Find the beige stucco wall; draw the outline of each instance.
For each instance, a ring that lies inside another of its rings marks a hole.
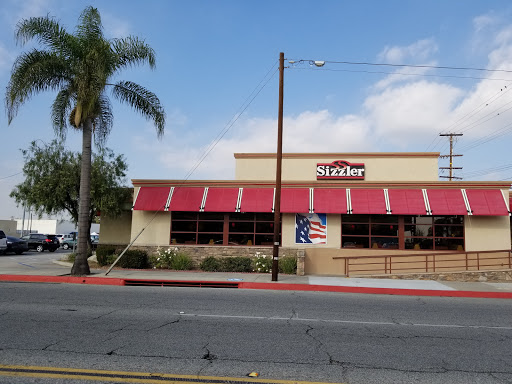
[[[129,244],[131,236],[132,216],[132,211],[125,211],[118,217],[114,219],[104,216],[101,217],[101,233],[99,243],[102,244],[125,245]]]
[[[283,158],[282,169],[282,181],[316,181],[316,163],[330,163],[336,160],[345,160],[351,163],[365,163],[365,181],[438,181],[438,158],[433,156],[417,157],[397,156],[349,157],[341,155],[334,157],[302,158]],[[240,180],[275,180],[276,168],[276,158],[245,158],[236,158],[235,179]]]
[[[504,250],[511,248],[510,224],[510,220],[509,216],[465,216],[465,239],[466,251]]]
[[[170,242],[170,233],[171,217],[169,212],[160,212],[156,213],[151,211],[141,211],[137,210],[132,212],[132,218],[131,239],[132,241],[146,225],[148,225],[139,237],[135,242],[134,245],[167,246]]]

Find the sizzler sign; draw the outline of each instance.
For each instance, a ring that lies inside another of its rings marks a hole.
[[[328,164],[317,163],[317,180],[324,179],[328,179],[333,180],[337,179],[348,180],[364,180],[364,174],[365,172],[364,163],[356,163],[352,164],[346,161],[338,160]]]

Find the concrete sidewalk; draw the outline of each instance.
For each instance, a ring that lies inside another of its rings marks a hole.
[[[36,269],[29,266],[18,265],[2,270],[0,276],[0,281],[15,281],[61,283],[119,285],[194,286],[211,286],[255,289],[319,291],[401,295],[467,297],[502,298],[512,298],[512,283],[472,282],[463,282],[420,280],[353,278],[321,276],[301,276],[280,274],[277,282],[271,282],[271,274],[186,271],[148,270],[114,269],[105,277],[105,269],[93,269],[88,277],[73,277],[69,275],[71,267],[70,263],[54,260],[55,261],[38,265]]]

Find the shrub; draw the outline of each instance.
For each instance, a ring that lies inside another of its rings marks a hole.
[[[100,266],[103,266],[108,265],[113,263],[117,257],[115,255],[117,247],[112,245],[99,245],[96,250],[96,255],[97,261]]]
[[[179,252],[178,248],[170,248],[164,249],[159,247],[156,255],[151,256],[150,263],[154,268],[163,269],[186,270],[193,269],[193,263],[191,258],[187,254],[183,252]]]
[[[254,272],[263,273],[267,273],[271,272],[272,266],[272,256],[268,256],[260,253],[261,252],[256,252],[255,258],[253,260],[254,265],[253,270]]]
[[[170,269],[177,270],[188,270],[193,269],[193,263],[191,258],[186,253],[182,252],[178,252],[171,260],[170,267]]]
[[[220,261],[213,256],[209,256],[203,260],[200,264],[200,269],[204,271],[211,272],[217,272],[222,270]]]
[[[279,259],[279,271],[280,273],[289,274],[296,274],[297,268],[297,260],[295,257],[291,256],[284,256]]]
[[[138,250],[128,250],[124,253],[123,257],[119,260],[118,265],[123,268],[144,269],[149,267],[149,260],[148,255],[146,251]]]
[[[222,259],[222,271],[229,272],[252,272],[252,262],[251,258],[247,257],[231,257]]]

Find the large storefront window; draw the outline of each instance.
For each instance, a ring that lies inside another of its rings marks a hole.
[[[446,250],[464,250],[464,216],[404,216],[382,215],[342,215],[342,248],[372,248],[405,249]]]
[[[274,223],[274,215],[270,213],[204,213],[182,212],[173,212],[171,223],[171,244],[194,244],[217,245],[273,245]]]
[[[398,216],[386,215],[342,215],[342,248],[378,248],[399,249],[399,225]]]
[[[404,216],[404,231],[405,249],[422,249],[445,250],[464,250],[464,237],[463,216],[418,216],[414,217],[408,216]]]

